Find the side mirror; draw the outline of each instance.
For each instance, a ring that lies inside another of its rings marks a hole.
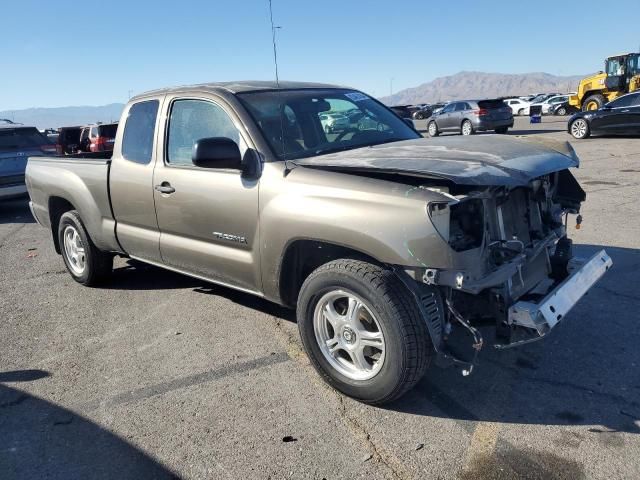
[[[237,143],[231,139],[226,137],[211,137],[200,139],[194,144],[192,152],[192,163],[198,167],[207,168],[232,169],[238,170],[242,169],[241,155]]]

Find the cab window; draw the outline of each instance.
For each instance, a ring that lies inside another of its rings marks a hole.
[[[238,144],[242,155],[247,148],[238,130],[229,116],[221,107],[211,101],[185,99],[175,101],[172,106],[169,121],[166,162],[171,165],[180,166],[193,166],[192,159],[192,151],[195,144],[199,139],[214,137],[224,137],[229,138]]]

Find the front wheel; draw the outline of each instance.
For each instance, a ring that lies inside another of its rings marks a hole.
[[[111,274],[113,266],[113,255],[100,251],[92,242],[83,224],[77,211],[73,210],[65,213],[61,216],[58,228],[58,240],[65,265],[74,280],[86,286],[94,286],[104,281]]]
[[[577,139],[584,139],[590,137],[590,129],[587,121],[582,118],[578,118],[572,122],[570,127],[570,131],[573,137]]]
[[[583,104],[582,111],[594,111],[600,109],[604,105],[605,101],[605,97],[600,94],[593,94],[586,98]]]
[[[474,133],[473,127],[470,121],[469,120],[465,120],[462,124],[461,129],[461,133],[466,136],[471,135]]]
[[[435,121],[433,121],[429,123],[428,128],[428,133],[430,137],[436,137],[439,135],[439,131],[437,125]]]
[[[556,115],[563,116],[567,115],[567,111],[566,107],[561,107],[556,111]]]
[[[414,298],[393,272],[383,267],[359,260],[339,259],[323,265],[310,274],[301,288],[297,309],[297,320],[303,345],[314,367],[328,384],[344,394],[370,404],[383,404],[398,398],[415,385],[425,373],[434,352],[425,324],[421,317]]]

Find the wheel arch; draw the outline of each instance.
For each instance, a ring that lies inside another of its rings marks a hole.
[[[76,210],[75,206],[67,199],[59,196],[51,196],[48,200],[48,206],[50,225],[54,246],[56,253],[61,254],[61,249],[58,236],[58,228],[61,216],[65,213],[72,210]]]
[[[280,299],[283,304],[289,306],[295,306],[301,286],[310,273],[323,264],[342,258],[348,258],[360,260],[379,265],[384,264],[363,251],[350,247],[325,241],[310,239],[295,239],[288,243],[282,255],[277,274]]]

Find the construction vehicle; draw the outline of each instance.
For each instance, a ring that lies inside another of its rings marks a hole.
[[[576,95],[572,95],[569,99],[569,104],[583,111],[596,110],[600,108],[606,103],[624,94],[635,91],[640,89],[640,53],[628,53],[609,57],[605,61],[605,70],[581,80],[578,87]]]

